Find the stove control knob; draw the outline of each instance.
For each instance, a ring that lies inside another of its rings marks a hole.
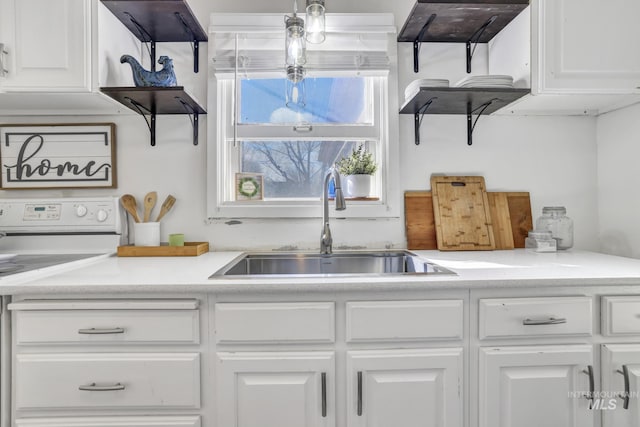
[[[88,210],[86,206],[84,205],[77,205],[75,210],[78,217],[84,217],[88,212]]]
[[[107,218],[108,217],[108,213],[107,211],[103,209],[99,209],[96,214],[96,218],[98,221],[99,222],[104,222]]]

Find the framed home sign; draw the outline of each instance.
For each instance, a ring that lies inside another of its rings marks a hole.
[[[40,125],[12,124],[0,125],[0,188],[5,189],[109,188],[117,188],[116,170],[115,123],[102,123],[100,124],[50,124]]]

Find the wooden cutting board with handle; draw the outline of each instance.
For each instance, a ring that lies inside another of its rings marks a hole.
[[[495,246],[490,208],[486,192],[484,178],[480,176],[436,176],[431,176],[431,184],[437,244],[439,250],[493,250]]]
[[[531,211],[530,196],[529,192],[487,192],[493,223],[493,227],[496,249],[524,248],[525,238],[533,227],[533,223]],[[408,249],[419,250],[431,250],[438,249],[436,238],[435,223],[433,211],[432,195],[430,191],[407,191],[404,196],[405,206],[405,219],[407,242]],[[506,231],[503,225],[508,218],[510,229]],[[504,198],[506,198],[506,211],[505,209]],[[508,239],[510,235],[513,243]]]

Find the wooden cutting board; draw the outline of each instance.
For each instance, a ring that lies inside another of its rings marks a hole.
[[[489,203],[485,188],[484,178],[480,176],[431,176],[431,185],[438,250],[491,250],[495,249],[495,243]]]
[[[528,192],[487,192],[493,220],[496,249],[524,248],[524,241],[533,226],[531,211],[530,196]],[[404,196],[405,204],[405,219],[407,242],[408,249],[419,250],[433,250],[438,248],[436,239],[435,222],[433,215],[432,195],[430,191],[407,191]],[[511,230],[506,232],[502,225],[508,216]],[[508,212],[504,211],[503,197],[506,197]],[[512,245],[509,240],[509,234],[513,240]],[[497,209],[495,215],[493,209]]]

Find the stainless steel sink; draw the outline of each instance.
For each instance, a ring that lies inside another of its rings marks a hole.
[[[210,276],[210,279],[219,278],[273,277],[277,276],[292,277],[367,275],[413,275],[456,274],[451,271],[422,259],[409,251],[374,251],[370,252],[336,252],[331,254],[301,253],[247,253],[240,256]]]

